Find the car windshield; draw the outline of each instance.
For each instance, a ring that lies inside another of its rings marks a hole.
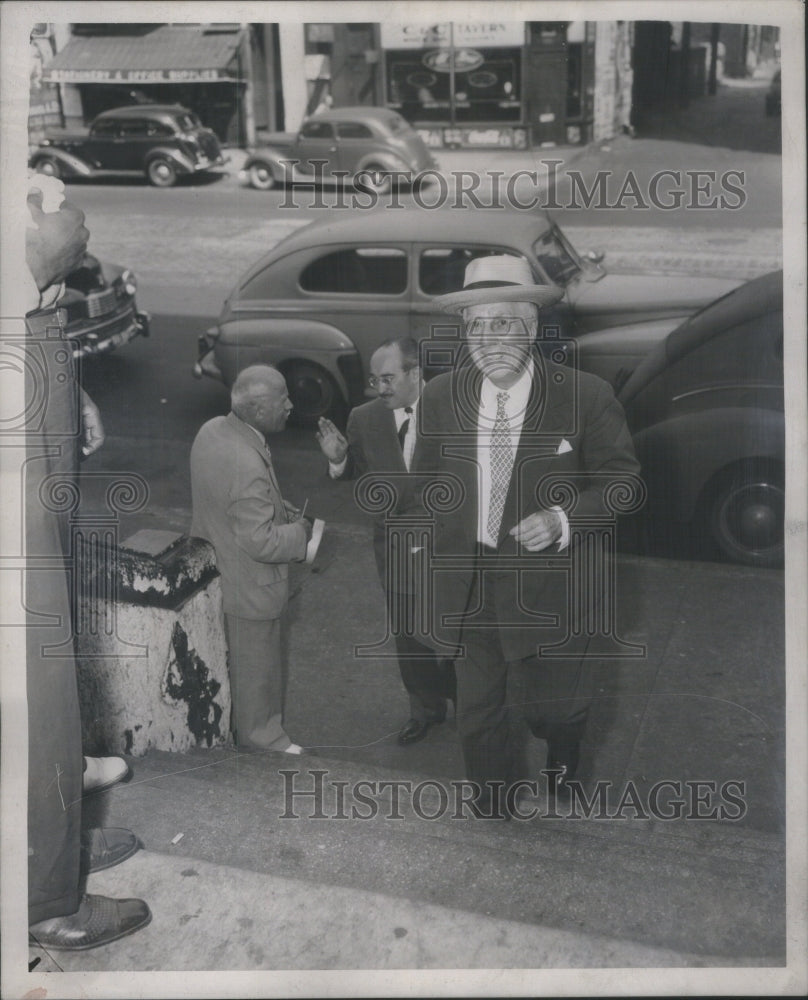
[[[580,274],[582,269],[576,252],[557,226],[553,226],[532,244],[535,255],[551,280],[561,286],[565,286]]]

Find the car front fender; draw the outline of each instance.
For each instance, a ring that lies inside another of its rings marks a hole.
[[[745,460],[760,459],[785,463],[785,419],[782,410],[755,407],[726,407],[678,415],[634,434],[634,443],[651,496],[664,496],[677,519],[684,522],[692,519],[705,488],[716,475],[729,466]]]
[[[291,179],[295,173],[294,167],[300,162],[286,152],[268,147],[257,151],[252,152],[245,161],[242,170],[247,172],[253,165],[262,165],[268,167],[276,181],[283,182]]]
[[[334,379],[347,399],[351,397],[338,358],[357,354],[354,342],[335,326],[317,321],[291,318],[268,319],[264,317],[252,319],[237,312],[233,318],[222,325],[215,341],[215,355],[225,383],[230,385],[238,371],[250,364],[268,363],[280,368],[296,361],[306,361],[325,369]]]
[[[29,159],[30,166],[35,169],[38,161],[44,158],[52,159],[58,162],[65,175],[72,176],[92,176],[95,172],[95,168],[80,157],[55,147],[40,147],[33,153]]]

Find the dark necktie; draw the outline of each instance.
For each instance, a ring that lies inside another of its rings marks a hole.
[[[398,431],[398,437],[400,446],[403,453],[405,439],[409,428],[411,415],[413,411],[411,407],[405,407],[404,410],[406,418],[401,425]]]

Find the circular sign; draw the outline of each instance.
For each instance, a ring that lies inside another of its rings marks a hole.
[[[434,85],[437,79],[434,73],[428,72],[424,70],[409,73],[406,78],[406,83],[414,87],[430,87]]]
[[[468,81],[469,85],[476,88],[487,88],[495,85],[497,81],[497,77],[495,73],[487,70],[479,70],[469,74]]]
[[[453,50],[445,48],[431,50],[423,55],[422,62],[428,69],[438,72],[450,73],[453,68],[455,72],[469,72],[478,68],[484,61],[483,55],[477,50],[466,48]]]

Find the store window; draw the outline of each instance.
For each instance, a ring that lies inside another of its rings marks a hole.
[[[454,52],[454,94],[452,98],[451,48],[444,48],[386,53],[387,105],[400,111],[407,121],[421,123],[454,121],[458,123],[485,122],[495,123],[519,122],[522,114],[522,51],[520,47],[502,48],[456,48]]]
[[[301,274],[300,283],[302,289],[308,292],[398,295],[407,289],[407,254],[402,250],[394,248],[362,247],[331,252],[310,263]]]

